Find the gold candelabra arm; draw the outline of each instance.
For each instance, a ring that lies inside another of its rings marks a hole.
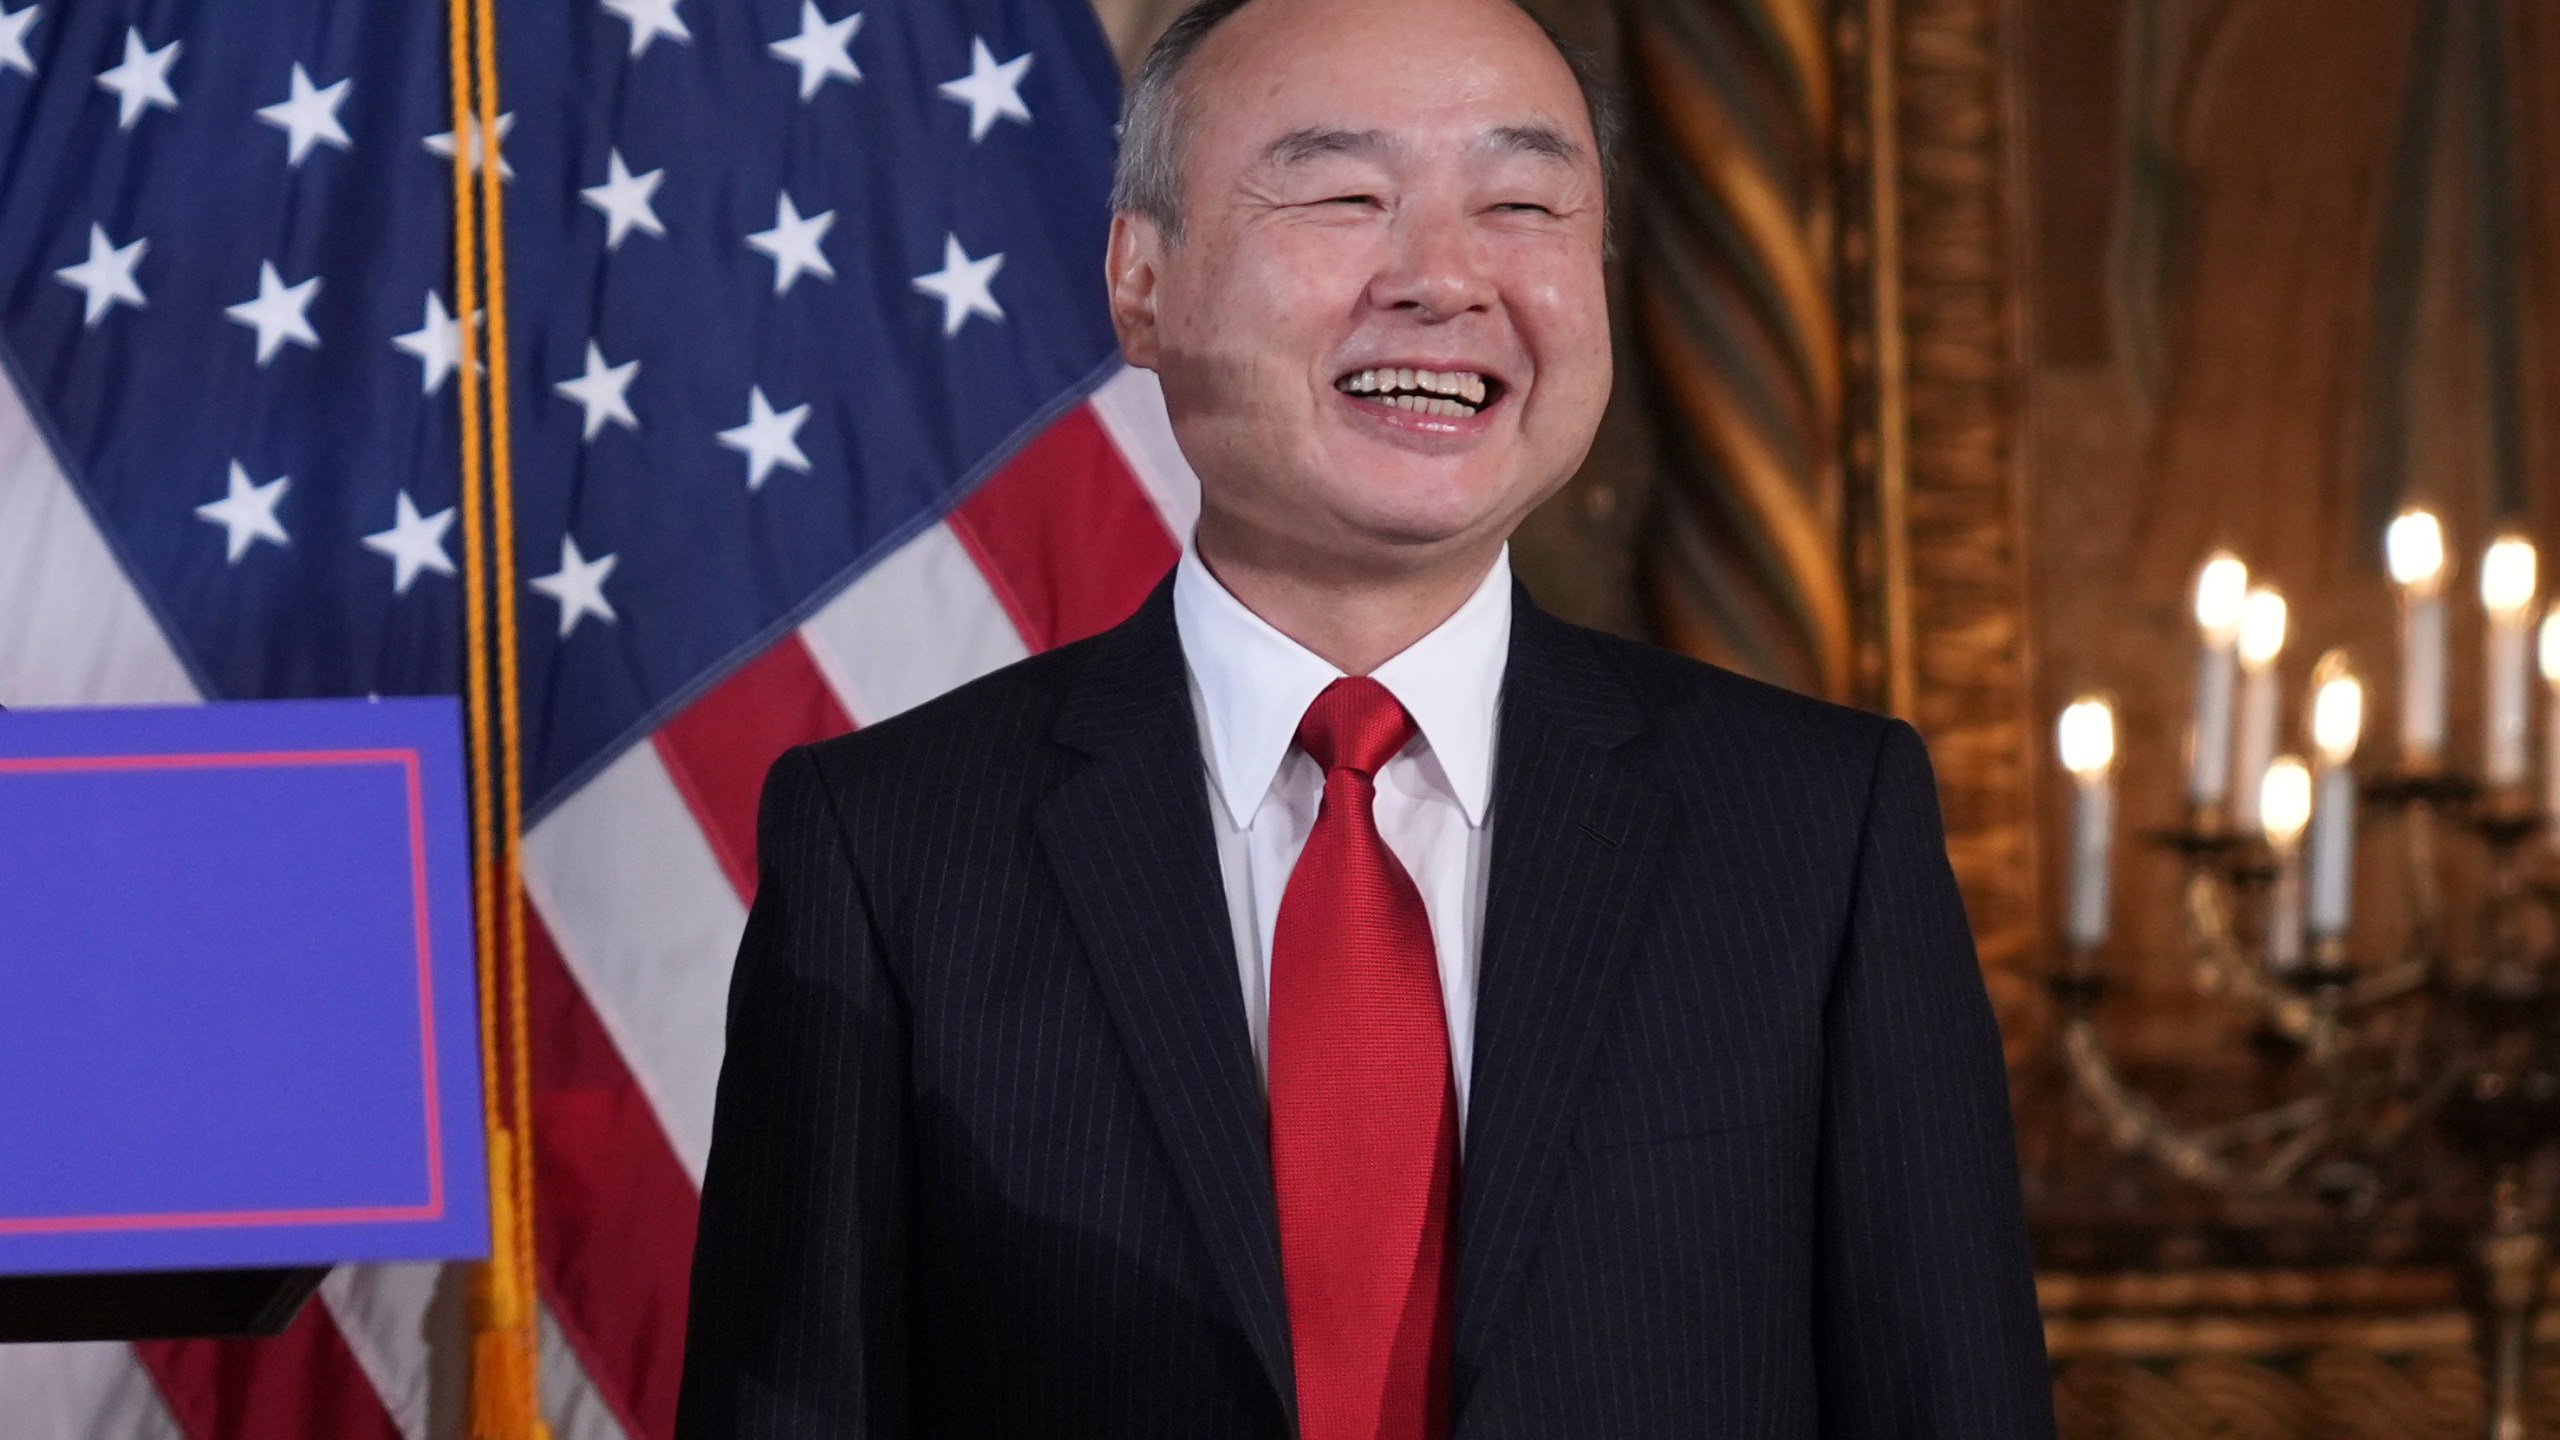
[[[2422,955],[2356,978],[2345,987],[2341,999],[2340,1010],[2352,1013],[2374,1008],[2424,989],[2434,977],[2437,968],[2431,957]]]
[[[2240,944],[2233,921],[2227,883],[2210,868],[2201,865],[2190,868],[2183,891],[2184,911],[2197,984],[2205,993],[2224,995],[2257,1012],[2264,1024],[2316,1057],[2333,1053],[2337,1045],[2337,1027],[2332,1010],[2269,978]]]
[[[2182,1130],[2122,1078],[2099,1039],[2093,1022],[2085,1011],[2068,1016],[2062,1027],[2062,1050],[2075,1087],[2106,1123],[2112,1140],[2120,1150],[2141,1150],[2170,1172],[2192,1182],[2228,1193],[2261,1193],[2282,1187],[2330,1139],[2332,1096],[2318,1093],[2202,1130]],[[2262,1161],[2244,1167],[2232,1158],[2242,1150],[2280,1140]]]

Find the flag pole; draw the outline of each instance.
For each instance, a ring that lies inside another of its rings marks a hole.
[[[489,0],[449,0],[449,34],[461,440],[461,509],[466,643],[465,686],[471,756],[472,848],[486,1144],[490,1176],[491,1257],[471,1277],[470,1432],[474,1440],[549,1440],[539,1407],[523,898],[518,860],[522,813],[510,450],[506,383],[503,263],[497,146],[493,8]],[[488,360],[481,364],[478,321],[488,316]],[[487,294],[481,295],[485,241]]]

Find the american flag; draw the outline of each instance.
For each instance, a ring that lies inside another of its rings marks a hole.
[[[780,748],[880,719],[998,665],[1117,621],[1170,564],[1198,504],[1150,376],[1120,365],[1100,291],[1117,71],[1084,0],[560,0],[502,7],[497,22],[524,705],[544,1408],[562,1440],[669,1435],[729,969],[753,884],[752,818],[761,773]],[[459,329],[481,318],[455,314],[447,16],[438,6],[343,0],[0,0],[0,704],[19,706],[453,691],[462,657],[457,525]],[[461,1277],[419,1264],[341,1269],[280,1339],[0,1348],[0,1433],[20,1437],[417,1440],[460,1433]]]

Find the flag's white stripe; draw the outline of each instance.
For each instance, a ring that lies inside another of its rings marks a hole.
[[[405,1440],[439,1440],[430,1428],[435,1417],[454,1414],[467,1350],[463,1298],[466,1281],[464,1267],[432,1263],[339,1266],[324,1280],[319,1295],[355,1360],[376,1389],[388,1415]]]
[[[119,1342],[75,1344],[0,1344],[0,1417],[11,1440],[186,1440],[130,1346]]]
[[[708,1155],[731,964],[746,919],[743,905],[655,746],[636,745],[546,816],[526,838],[526,884],[575,979],[651,1107],[688,1176],[698,1187]],[[857,723],[875,723],[1026,654],[1024,642],[975,561],[946,526],[937,524],[902,546],[804,623],[798,634],[822,676]]]
[[[977,564],[946,524],[935,524],[889,556],[804,622],[799,634],[820,671],[850,715],[860,724],[874,724],[977,676],[1026,656],[1025,642]]]
[[[707,1159],[730,971],[745,919],[744,906],[653,744],[634,745],[553,810],[525,837],[525,880],[567,966],[652,1107],[678,1159],[697,1188]]]
[[[656,749],[635,746],[543,820],[526,840],[526,882],[574,976],[658,1118],[688,1176],[698,1185],[708,1153],[730,969],[745,917],[742,904]],[[899,548],[805,621],[798,635],[822,676],[857,724],[875,724],[1027,654],[1025,642],[976,561],[945,524],[933,525]],[[1197,504],[1196,483],[1172,443],[1152,374],[1127,370],[1096,394],[1096,411],[1176,534],[1187,534]]]
[[[1187,542],[1199,517],[1199,482],[1175,440],[1157,378],[1152,371],[1125,366],[1091,395],[1088,404],[1152,501],[1176,543]]]
[[[339,1267],[324,1281],[319,1295],[404,1440],[463,1440],[467,1433],[469,1331],[467,1313],[468,1267],[458,1264],[422,1263]],[[626,1440],[623,1431],[544,1306],[540,1326],[541,1403],[556,1440]]]
[[[46,444],[13,383],[0,374],[0,706],[189,703],[201,697]]]
[[[546,1304],[539,1312],[539,1351],[540,1405],[555,1440],[627,1440],[626,1433],[602,1397]]]

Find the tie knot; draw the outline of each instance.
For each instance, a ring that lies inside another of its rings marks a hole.
[[[1345,768],[1371,777],[1417,733],[1415,723],[1391,693],[1376,680],[1363,676],[1336,679],[1309,706],[1296,733],[1297,744],[1328,773]]]

